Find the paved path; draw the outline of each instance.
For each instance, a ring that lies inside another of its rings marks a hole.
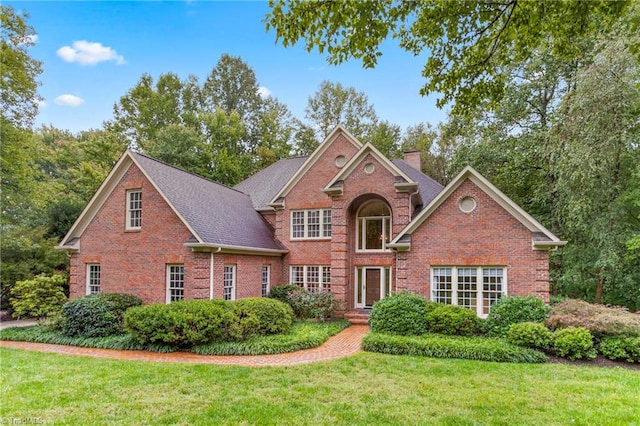
[[[248,366],[283,366],[296,365],[331,360],[348,356],[359,352],[362,339],[369,330],[368,325],[352,325],[336,335],[328,339],[325,343],[318,347],[300,351],[273,355],[245,356],[231,356],[201,355],[185,352],[177,352],[165,354],[143,351],[128,351],[88,348],[59,345],[24,342],[0,341],[0,347],[48,352],[52,353],[124,360],[210,364]]]

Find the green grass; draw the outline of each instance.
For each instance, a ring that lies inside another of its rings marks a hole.
[[[377,425],[381,424],[506,425],[637,425],[640,421],[640,372],[618,368],[601,368],[551,364],[513,364],[364,353],[334,361],[299,366],[250,368],[172,363],[128,362],[51,354],[0,348],[1,373],[0,378],[0,417],[41,419],[46,424],[90,424],[277,425]]]
[[[349,326],[349,322],[345,320],[322,322],[295,322],[290,333],[284,334],[253,337],[247,341],[235,342],[215,342],[194,347],[191,352],[204,355],[251,355],[274,354],[297,351],[319,346],[332,336],[337,334]]]
[[[319,346],[332,336],[340,332],[350,324],[345,320],[322,322],[296,322],[289,333],[281,335],[257,336],[243,342],[218,342],[194,347],[192,351],[199,354],[208,355],[218,354],[223,355],[251,355],[272,354],[290,352]],[[35,326],[22,328],[11,328],[0,331],[0,340],[22,341],[58,344],[82,347],[127,350],[145,350],[164,353],[178,350],[178,348],[166,345],[143,345],[133,340],[129,334],[125,334],[113,336],[88,338],[84,337],[68,337],[42,326]]]

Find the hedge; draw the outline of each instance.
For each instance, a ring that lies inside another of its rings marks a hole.
[[[548,360],[547,356],[539,351],[510,344],[503,339],[495,338],[468,337],[436,335],[408,336],[392,335],[372,332],[363,338],[362,346],[363,350],[388,354],[422,356],[441,358],[451,358],[503,362],[530,363],[543,363]]]

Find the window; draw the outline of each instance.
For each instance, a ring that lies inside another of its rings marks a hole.
[[[270,289],[270,265],[263,265],[262,268],[261,290],[262,297],[267,297]]]
[[[184,299],[184,279],[185,275],[184,270],[184,265],[167,265],[166,280],[167,278],[167,303],[182,300]]]
[[[224,265],[223,286],[223,300],[235,300],[236,294],[236,265]]]
[[[86,294],[96,294],[100,293],[101,283],[101,269],[100,264],[87,264],[87,272],[86,279],[87,285]]]
[[[142,190],[128,190],[127,193],[127,203],[126,226],[126,230],[135,230],[141,228],[142,204]]]
[[[356,229],[357,251],[380,251],[387,250],[386,245],[391,239],[391,217],[390,210],[386,203],[380,200],[372,200],[362,205],[357,214],[357,225]]]
[[[312,292],[329,291],[331,288],[331,268],[328,266],[302,265],[298,265],[296,266],[291,266],[290,280],[292,284],[295,284]]]
[[[488,315],[492,304],[499,300],[506,292],[506,272],[504,268],[490,267],[438,267],[432,268],[431,291],[431,300],[436,302],[461,306],[474,310],[480,316],[484,317]]]
[[[322,210],[303,210],[291,211],[291,239],[312,239],[331,238],[331,209],[324,209]]]

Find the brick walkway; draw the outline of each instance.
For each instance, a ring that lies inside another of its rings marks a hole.
[[[369,330],[367,325],[352,325],[337,335],[330,338],[319,347],[288,353],[270,355],[248,356],[228,356],[200,355],[184,352],[176,352],[166,354],[142,351],[126,351],[77,347],[60,345],[24,342],[0,341],[0,347],[38,351],[61,354],[125,360],[165,362],[174,362],[247,366],[283,366],[296,365],[331,360],[351,355],[359,352],[362,339]]]

